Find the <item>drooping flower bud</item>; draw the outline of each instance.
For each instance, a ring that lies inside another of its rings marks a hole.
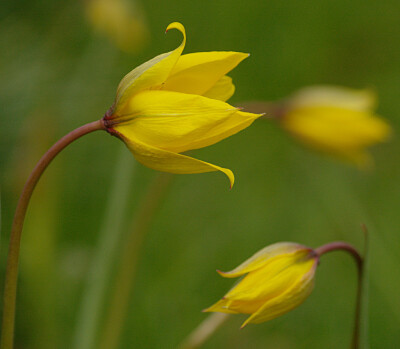
[[[312,249],[296,243],[282,242],[268,246],[257,253],[236,268],[229,272],[217,271],[222,277],[233,278],[245,275],[241,281],[235,286],[219,301],[203,311],[208,312],[218,312],[235,314],[239,313],[250,314],[249,318],[243,323],[242,328],[249,323],[259,323],[273,319],[288,312],[301,304],[310,294],[314,285],[314,274],[319,261],[317,253]]]

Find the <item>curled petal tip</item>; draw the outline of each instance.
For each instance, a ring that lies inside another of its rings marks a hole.
[[[233,173],[233,172],[228,169],[222,169],[221,167],[221,169],[227,176],[229,180],[230,184],[229,190],[230,188],[230,191],[233,187],[235,180]]]
[[[170,23],[166,29],[165,33],[166,33],[171,29],[176,29],[182,32],[183,33],[185,33],[185,29],[183,25],[181,23],[177,22],[172,22],[174,23]]]

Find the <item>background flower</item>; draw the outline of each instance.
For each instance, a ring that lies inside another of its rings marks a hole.
[[[140,5],[137,0],[85,0],[86,9],[86,13],[88,20],[94,31],[102,34],[110,39],[110,41],[123,51],[132,52],[138,52],[148,40],[149,34],[147,25]]]
[[[366,149],[373,145],[387,140],[392,130],[387,122],[374,114],[376,96],[372,91],[364,90],[354,90],[347,88],[328,86],[315,86],[305,88],[296,93],[288,100],[288,104],[280,119],[282,126],[297,139],[313,149],[321,151],[351,162],[361,167],[371,165],[372,159]]]

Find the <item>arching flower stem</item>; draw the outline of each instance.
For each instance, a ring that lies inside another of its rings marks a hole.
[[[99,130],[106,130],[102,119],[82,126],[69,133],[54,144],[42,157],[34,168],[25,184],[17,205],[11,231],[5,278],[3,302],[3,314],[0,349],[9,349],[13,348],[16,300],[19,255],[21,235],[24,221],[28,205],[34,189],[44,171],[51,162],[64,148],[77,139],[89,133]]]
[[[358,280],[356,302],[355,314],[352,343],[351,349],[360,349],[361,321],[361,312],[363,284],[364,274],[364,260],[356,249],[351,245],[345,242],[337,241],[323,245],[315,249],[315,252],[320,256],[326,253],[334,251],[341,250],[348,252],[354,259],[357,265],[358,275]]]

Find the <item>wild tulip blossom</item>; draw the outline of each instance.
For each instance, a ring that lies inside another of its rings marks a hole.
[[[303,303],[313,289],[315,271],[319,261],[317,253],[312,249],[296,243],[284,242],[271,245],[258,252],[236,268],[228,272],[217,271],[222,276],[228,278],[234,278],[247,275],[219,301],[203,311],[208,312],[218,312],[235,314],[240,313],[251,314],[249,318],[243,323],[242,328],[250,323],[259,323],[273,319],[288,312]]]
[[[234,177],[230,170],[181,154],[186,151],[211,145],[232,135],[249,126],[259,115],[244,112],[224,102],[234,93],[234,86],[231,79],[226,74],[234,68],[249,55],[236,52],[205,52],[181,55],[186,42],[185,30],[182,24],[176,22],[169,25],[167,29],[178,29],[183,35],[183,40],[180,46],[173,51],[162,54],[139,66],[124,77],[118,87],[115,102],[102,119],[84,125],[70,132],[55,143],[40,159],[27,180],[17,205],[11,230],[3,298],[3,317],[0,344],[1,349],[9,349],[13,347],[20,244],[24,220],[32,193],[42,174],[55,157],[66,147],[79,138],[95,131],[104,130],[124,141],[137,160],[146,166],[161,171],[175,173],[198,173],[214,171],[221,171],[227,175],[232,188]]]
[[[372,163],[372,159],[367,150],[370,146],[387,140],[391,132],[390,126],[383,120],[374,114],[376,98],[373,92],[366,90],[355,90],[346,88],[329,86],[316,86],[302,89],[287,100],[280,112],[279,119],[283,128],[304,144],[314,149],[324,152],[362,167],[365,167]]]
[[[234,177],[230,170],[181,154],[183,152],[211,145],[236,133],[249,126],[260,114],[247,113],[224,102],[233,94],[235,89],[231,78],[225,75],[249,55],[237,52],[203,52],[181,55],[186,43],[185,29],[182,24],[176,22],[168,25],[167,30],[178,29],[183,35],[181,46],[170,52],[162,54],[139,66],[124,77],[118,87],[115,102],[103,119],[107,131],[123,140],[138,161],[148,167],[161,171],[175,173],[198,173],[214,171],[221,171],[227,175],[232,188]]]
[[[243,277],[222,299],[203,311],[208,312],[219,312],[226,316],[210,316],[189,336],[186,342],[197,345],[204,342],[225,320],[228,314],[251,314],[243,324],[242,328],[251,322],[256,324],[270,320],[280,316],[299,306],[309,296],[313,289],[316,268],[319,264],[321,255],[335,251],[344,251],[351,255],[356,263],[358,271],[358,283],[352,343],[352,348],[360,348],[362,301],[364,266],[364,259],[352,245],[341,241],[334,241],[314,249],[293,242],[280,242],[266,247],[255,254],[236,268],[228,272],[216,271],[223,277],[230,278]],[[366,227],[362,226],[366,234]]]

